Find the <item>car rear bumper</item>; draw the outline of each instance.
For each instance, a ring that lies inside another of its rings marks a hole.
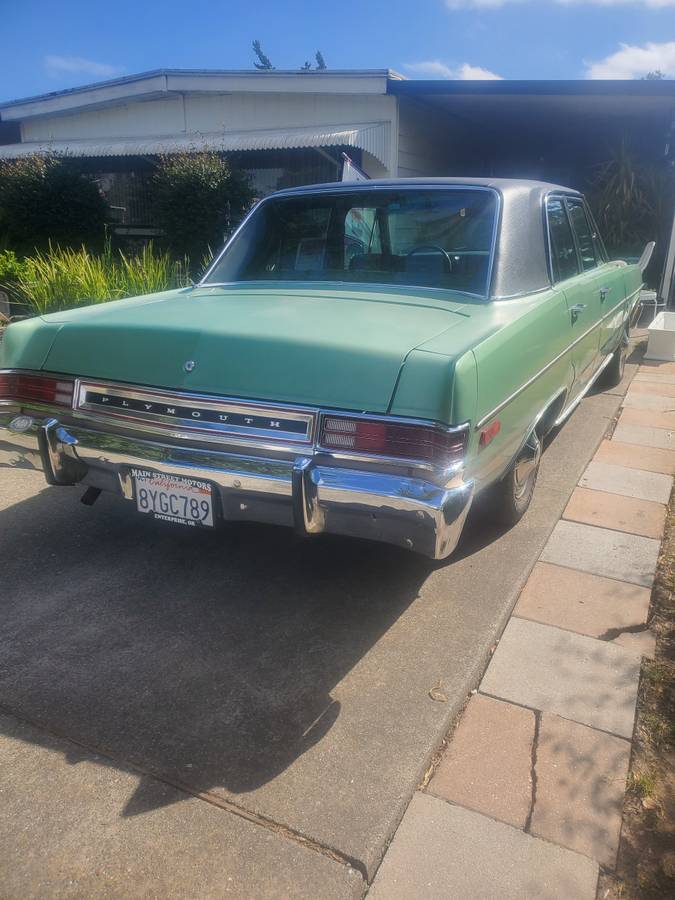
[[[41,470],[50,484],[78,484],[114,493],[133,501],[133,481],[129,470],[139,466],[157,472],[207,480],[215,486],[221,518],[231,521],[251,521],[289,526],[304,534],[330,533],[386,542],[438,559],[446,558],[456,547],[473,498],[473,482],[463,482],[460,476],[445,488],[419,477],[333,465],[327,460],[310,453],[283,460],[162,443],[94,430],[79,423],[62,424],[56,419],[20,415],[18,408],[0,407],[0,466]]]

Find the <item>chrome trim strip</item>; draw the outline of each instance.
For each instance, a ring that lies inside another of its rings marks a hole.
[[[588,392],[607,366],[612,360],[614,353],[610,353],[604,360],[583,389],[570,403],[561,413],[554,423],[554,427],[559,426],[574,410]]]
[[[601,325],[603,321],[613,315],[620,307],[628,302],[641,291],[644,285],[623,299],[562,351],[529,379],[518,387],[515,391],[479,420],[474,427],[476,431],[487,423],[491,418],[502,410],[544,374],[590,333]]]
[[[189,435],[216,434],[221,437],[262,438],[273,442],[280,441],[311,445],[314,437],[316,411],[286,405],[268,404],[221,398],[206,394],[141,387],[91,379],[77,379],[75,393],[75,409],[90,413],[107,420],[153,424],[161,428],[179,428]],[[165,413],[150,409],[143,411],[132,408],[128,411],[116,405],[106,407],[87,399],[89,394],[96,394],[126,403],[145,404],[149,407],[182,410],[193,408],[194,420],[175,414]],[[222,422],[212,422],[201,418],[202,414],[221,417]],[[291,423],[305,428],[302,433],[291,428]],[[269,424],[254,424],[257,420],[268,420]],[[228,421],[231,417],[235,422]]]

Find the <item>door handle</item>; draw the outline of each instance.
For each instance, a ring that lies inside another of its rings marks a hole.
[[[600,298],[601,302],[605,301],[608,295],[611,290],[612,289],[608,287],[604,287],[600,289]]]
[[[579,303],[572,306],[569,310],[572,318],[573,324],[577,320],[578,316],[586,309],[586,304]]]

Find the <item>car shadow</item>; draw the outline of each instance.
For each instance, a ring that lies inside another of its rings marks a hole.
[[[74,489],[47,489],[0,511],[0,707],[55,734],[59,734],[115,760],[198,793],[242,794],[258,789],[276,777],[328,734],[340,715],[340,702],[331,692],[417,598],[427,576],[442,564],[386,545],[339,538],[300,539],[287,529],[238,524],[211,531],[184,529],[138,516],[124,501],[103,495],[93,509],[80,505]],[[159,794],[149,778],[143,778],[123,813],[130,816],[155,808]],[[494,537],[478,523],[468,528],[457,559],[477,551]]]

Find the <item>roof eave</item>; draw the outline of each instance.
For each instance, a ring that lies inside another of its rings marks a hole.
[[[81,109],[185,91],[210,92],[254,91],[281,92],[285,89],[296,90],[299,84],[304,92],[312,89],[320,93],[338,92],[361,92],[368,85],[366,92],[386,93],[389,81],[402,80],[403,76],[391,70],[343,70],[331,69],[324,71],[273,70],[267,71],[241,70],[158,69],[41,95],[0,103],[0,120],[15,121],[38,116],[68,113]],[[357,91],[357,82],[361,82],[362,89]]]

